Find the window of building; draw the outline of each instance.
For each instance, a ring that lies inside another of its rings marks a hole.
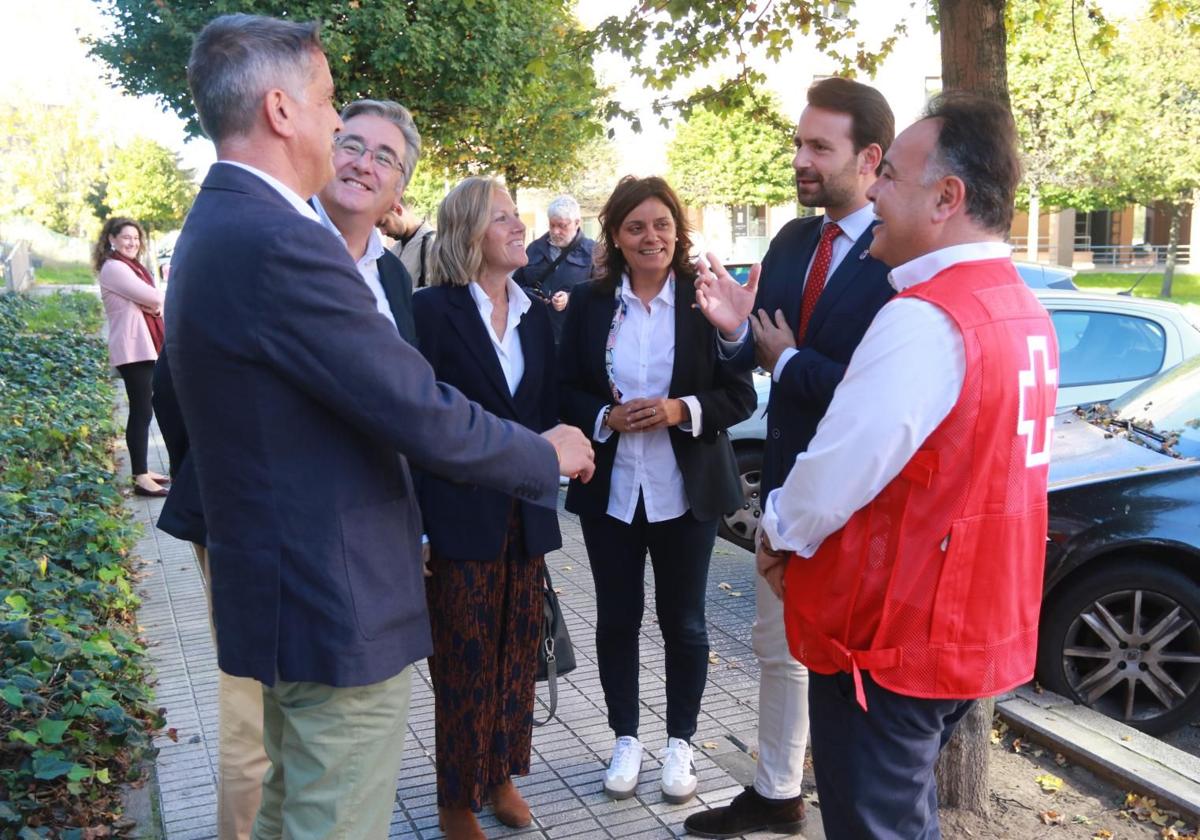
[[[765,205],[732,205],[730,209],[731,217],[730,221],[733,240],[751,237],[765,237],[767,233],[767,209]]]

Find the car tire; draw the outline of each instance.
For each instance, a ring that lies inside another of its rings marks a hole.
[[[1150,734],[1162,734],[1196,720],[1200,712],[1200,584],[1172,567],[1141,558],[1127,557],[1120,563],[1089,572],[1085,567],[1079,577],[1049,597],[1043,606],[1038,653],[1038,676],[1045,687]]]
[[[732,512],[722,516],[719,525],[719,535],[728,541],[748,551],[754,551],[758,526],[761,516],[761,475],[763,459],[763,447],[742,446],[737,448],[735,452],[740,482],[743,494],[743,504]]]

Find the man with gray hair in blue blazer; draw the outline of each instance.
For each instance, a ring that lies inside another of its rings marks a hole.
[[[175,386],[205,513],[219,667],[228,674],[254,678],[263,684],[265,747],[271,761],[253,837],[386,837],[402,752],[412,663],[430,653],[416,507],[407,459],[433,473],[483,485],[542,505],[554,506],[559,472],[588,478],[593,470],[591,448],[580,432],[557,427],[540,436],[488,414],[453,389],[437,383],[430,368],[381,311],[342,242],[321,223],[307,200],[333,177],[334,138],[343,126],[333,106],[334,87],[316,25],[232,14],[211,21],[196,38],[187,72],[201,125],[216,145],[217,156],[178,240],[168,298],[168,344]]]

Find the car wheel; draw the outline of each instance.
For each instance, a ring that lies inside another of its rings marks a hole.
[[[1088,570],[1043,605],[1038,660],[1039,676],[1045,687],[1150,734],[1161,734],[1195,720],[1200,712],[1200,586],[1187,575],[1161,564],[1129,558],[1120,566],[1110,566],[1089,575]]]
[[[743,503],[739,508],[721,518],[719,529],[720,536],[746,550],[754,552],[758,526],[761,515],[761,475],[763,455],[761,447],[751,448],[746,447],[735,450],[740,482],[743,495]]]

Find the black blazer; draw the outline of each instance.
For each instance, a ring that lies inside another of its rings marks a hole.
[[[338,237],[301,214],[261,178],[222,162],[211,167],[177,242],[167,297],[167,349],[205,515],[220,669],[272,685],[277,679],[340,686],[368,685],[387,679],[432,651],[422,574],[419,515],[406,458],[417,458],[428,471],[465,478],[552,508],[557,502],[557,459],[550,443],[517,424],[495,418],[448,386],[438,384],[427,362],[382,315]]]
[[[435,286],[419,290],[412,299],[417,326],[418,346],[440,381],[457,387],[463,394],[497,416],[515,421],[540,434],[557,423],[557,388],[554,339],[546,307],[535,300],[516,328],[526,367],[514,395],[510,393],[492,342],[468,287]],[[425,531],[432,547],[440,553],[455,559],[492,560],[499,556],[507,533],[512,496],[474,484],[444,479],[418,470],[415,476]],[[539,556],[562,546],[556,511],[518,500],[524,533],[524,548],[527,556]]]
[[[152,405],[168,454],[172,483],[156,524],[160,530],[179,539],[205,546],[207,537],[199,488],[191,462],[187,457],[188,438],[175,393],[165,346],[156,363],[152,385]],[[412,281],[406,269],[397,257],[386,251],[377,263],[383,288],[400,335],[411,344],[416,344],[416,334],[412,310]]]
[[[696,396],[702,407],[702,432],[699,438],[674,426],[667,431],[683,478],[690,509],[697,520],[713,519],[741,505],[743,500],[734,454],[726,430],[751,415],[756,405],[756,396],[749,372],[738,372],[731,364],[717,360],[716,330],[694,306],[695,291],[692,278],[675,278],[675,357],[668,397]],[[593,281],[572,290],[560,353],[560,409],[563,420],[582,429],[591,438],[598,413],[612,401],[605,365],[605,345],[618,301],[612,292],[601,292]],[[596,471],[590,483],[570,482],[565,509],[581,515],[603,515],[607,510],[612,469],[620,434],[615,432],[603,443],[594,442]]]
[[[799,454],[809,445],[853,354],[876,313],[895,293],[887,278],[889,267],[867,254],[873,235],[870,227],[852,247],[827,282],[810,319],[804,343],[786,365],[778,382],[772,382],[767,410],[767,430],[761,486],[762,498],[782,484]],[[819,241],[824,216],[792,220],[774,238],[763,260],[755,310],[782,311],[791,326],[798,325],[806,270]],[[755,368],[753,335],[732,359],[740,370]]]

